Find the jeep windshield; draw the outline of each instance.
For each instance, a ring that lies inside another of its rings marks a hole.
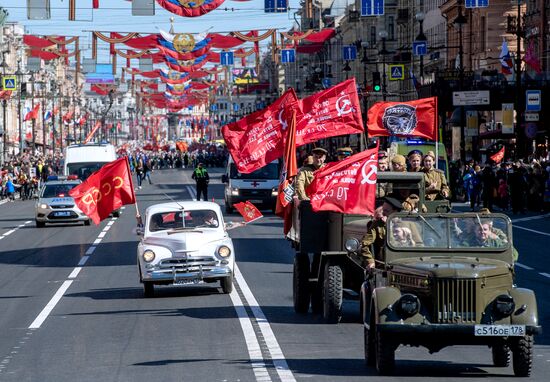
[[[192,230],[200,228],[215,228],[219,227],[219,223],[216,212],[212,210],[205,209],[203,210],[183,210],[161,212],[153,214],[150,218],[149,225],[149,232],[156,232],[166,230]]]
[[[500,251],[508,248],[510,241],[509,222],[505,217],[499,216],[476,214],[471,214],[467,216],[455,214],[441,215],[431,215],[394,215],[387,220],[387,242],[390,247],[396,250],[420,248],[424,251],[432,249],[439,251],[443,249],[457,249],[472,250],[483,249]]]

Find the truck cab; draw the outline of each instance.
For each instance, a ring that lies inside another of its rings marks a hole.
[[[89,175],[98,170],[105,164],[109,163],[117,159],[115,148],[112,144],[104,143],[92,143],[90,144],[78,144],[68,146],[65,151],[64,172],[64,176],[75,175],[82,181],[86,180]]]

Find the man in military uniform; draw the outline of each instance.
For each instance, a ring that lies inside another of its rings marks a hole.
[[[313,163],[309,164],[305,164],[299,171],[296,178],[296,183],[295,190],[298,200],[310,200],[306,193],[306,189],[312,182],[314,177],[312,173],[325,165],[327,150],[317,147],[312,150],[313,158]]]
[[[382,206],[376,210],[372,221],[368,223],[366,232],[362,239],[361,246],[361,253],[362,259],[368,268],[374,268],[377,261],[384,261],[383,250],[386,233],[386,224],[387,218],[391,213],[402,211],[402,205],[396,198],[386,197]],[[371,245],[373,247],[374,255],[371,250]]]
[[[424,162],[423,160],[424,168],[421,170],[425,173],[426,195],[426,199],[433,201],[437,199],[448,198],[450,189],[449,188],[443,171],[434,168],[434,164],[436,159],[435,154],[430,150],[424,157]]]
[[[399,172],[406,172],[407,168],[406,167],[406,160],[404,156],[399,154],[397,154],[392,157],[391,162],[391,167],[392,171]]]
[[[353,154],[353,150],[349,147],[342,147],[337,149],[337,160],[340,161],[344,160]]]

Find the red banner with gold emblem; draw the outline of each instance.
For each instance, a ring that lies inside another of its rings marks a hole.
[[[249,223],[263,217],[262,213],[249,201],[245,201],[247,202],[241,202],[234,205],[234,206],[239,212],[243,217],[246,223]]]
[[[69,191],[69,195],[74,198],[76,204],[96,225],[109,216],[111,212],[127,204],[132,204],[136,202],[127,158],[121,158],[105,165],[99,170],[93,173],[86,181]]]

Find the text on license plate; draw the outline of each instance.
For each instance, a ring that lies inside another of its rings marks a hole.
[[[523,336],[526,334],[525,325],[475,325],[474,332],[475,336]]]
[[[264,202],[261,200],[249,200],[249,202],[255,204],[260,204]]]
[[[173,284],[176,285],[184,285],[197,284],[201,283],[201,280],[198,278],[195,278],[191,279],[183,279],[175,280]]]
[[[70,211],[58,211],[60,212],[56,212],[56,216],[65,216],[63,217],[69,216],[71,215]]]

